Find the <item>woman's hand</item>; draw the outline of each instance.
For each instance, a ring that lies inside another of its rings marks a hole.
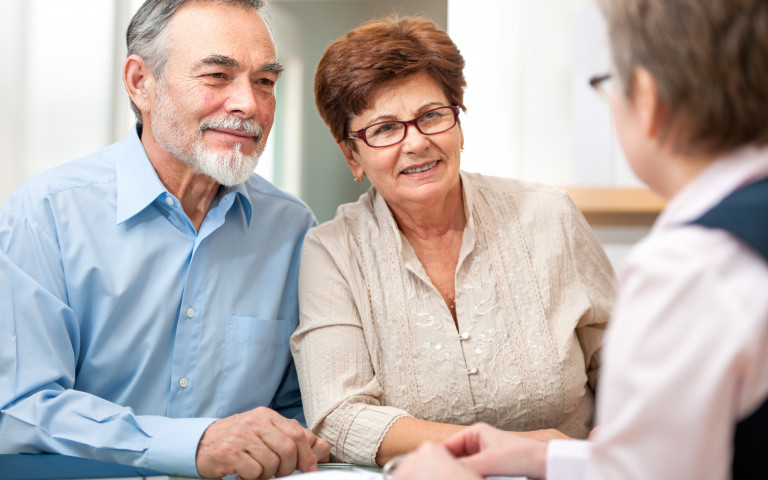
[[[408,455],[398,464],[392,476],[393,480],[429,480],[440,479],[463,480],[481,480],[480,476],[466,468],[449,453],[443,445],[429,442],[423,444],[413,453]]]
[[[545,479],[546,463],[547,441],[532,439],[530,434],[522,435],[518,433],[501,431],[481,422],[461,431],[447,439],[443,444],[425,443],[399,463],[393,474],[394,480],[428,480],[448,478],[456,480],[479,480],[484,476],[501,475],[505,476],[516,475],[525,476],[535,479]],[[540,438],[562,438],[562,434],[558,435],[546,430],[534,435]]]
[[[459,458],[461,463],[467,468],[480,476],[501,475],[519,475],[542,480],[546,475],[546,462],[547,442],[538,438],[546,439],[561,438],[562,434],[557,435],[548,430],[541,431],[535,435],[501,431],[483,423],[479,423],[447,439],[444,444],[448,452]]]
[[[559,431],[555,429],[540,429],[542,430],[537,430],[525,432],[510,432],[516,435],[521,437],[544,442],[547,442],[551,440],[573,440],[573,438],[566,435]]]

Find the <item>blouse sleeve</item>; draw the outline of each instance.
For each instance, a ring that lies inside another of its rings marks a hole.
[[[378,448],[391,425],[399,418],[408,415],[406,411],[382,405],[383,391],[374,371],[361,319],[360,309],[355,294],[363,295],[362,280],[353,283],[349,267],[349,253],[334,256],[315,232],[310,231],[305,240],[302,254],[299,279],[300,323],[290,342],[297,369],[307,424],[312,431],[330,443],[331,460],[374,466]],[[339,248],[340,253],[349,249]]]
[[[613,268],[595,234],[572,200],[568,197],[570,207],[569,222],[571,258],[575,265],[576,274],[581,284],[582,290],[587,297],[590,307],[579,320],[576,331],[583,353],[590,388],[595,392],[601,361],[601,348],[606,327],[614,305],[616,284]]]

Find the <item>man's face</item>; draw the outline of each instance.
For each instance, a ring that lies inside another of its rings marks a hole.
[[[250,176],[264,147],[273,122],[275,106],[274,86],[282,67],[277,63],[273,41],[261,16],[253,9],[227,5],[202,3],[181,8],[172,18],[167,28],[168,44],[164,76],[157,80],[151,101],[148,125],[158,144],[165,150],[223,185],[232,185],[242,182]]]

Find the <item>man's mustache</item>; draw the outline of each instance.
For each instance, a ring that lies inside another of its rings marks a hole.
[[[208,129],[224,129],[241,131],[255,138],[256,142],[261,141],[264,133],[262,128],[252,119],[243,119],[233,116],[224,116],[204,120],[200,123],[199,128],[200,133]]]

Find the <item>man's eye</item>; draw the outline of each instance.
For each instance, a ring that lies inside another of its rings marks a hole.
[[[275,81],[269,78],[260,78],[257,83],[260,85],[267,86],[271,86],[275,85]]]
[[[221,72],[216,72],[208,74],[208,76],[217,79],[223,79],[225,78],[225,74]]]

